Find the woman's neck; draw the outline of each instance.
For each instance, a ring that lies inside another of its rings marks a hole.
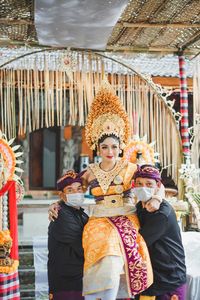
[[[107,162],[102,161],[100,164],[100,168],[104,171],[111,171],[115,166],[117,161]]]

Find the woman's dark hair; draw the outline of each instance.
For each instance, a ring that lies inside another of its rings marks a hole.
[[[102,142],[103,144],[103,141],[107,138],[112,138],[115,139],[120,145],[120,140],[116,135],[112,134],[106,135],[108,134],[104,134],[98,141],[98,147]]]

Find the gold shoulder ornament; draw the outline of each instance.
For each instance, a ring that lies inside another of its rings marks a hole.
[[[111,183],[116,177],[119,173],[128,163],[126,160],[119,160],[113,169],[109,171],[105,171],[101,169],[99,164],[97,163],[90,164],[89,167],[93,173],[97,180],[103,192],[105,195]]]

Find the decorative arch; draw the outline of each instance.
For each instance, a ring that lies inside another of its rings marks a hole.
[[[82,51],[56,50],[51,48],[26,53],[7,62],[1,65],[0,75],[1,79],[0,88],[0,113],[2,121],[1,124],[2,131],[10,137],[16,136],[16,128],[18,128],[18,135],[22,135],[40,128],[54,126],[78,125],[84,126],[92,100],[96,93],[103,77],[106,73],[110,82],[126,108],[132,127],[132,133],[141,136],[147,135],[148,142],[156,141],[156,151],[160,153],[160,161],[163,166],[169,166],[167,170],[177,184],[178,180],[178,170],[181,164],[182,156],[182,151],[181,140],[178,127],[178,122],[181,116],[173,110],[173,106],[171,101],[167,101],[167,93],[159,86],[154,84],[150,77],[141,74],[123,62],[99,52]],[[17,106],[16,103],[16,89],[18,95]]]

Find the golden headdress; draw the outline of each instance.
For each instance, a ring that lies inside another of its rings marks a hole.
[[[119,147],[123,148],[128,143],[130,136],[130,125],[127,114],[126,114],[125,110],[118,97],[115,95],[113,90],[109,83],[104,81],[101,86],[96,96],[93,101],[88,115],[88,119],[86,125],[86,140],[89,146],[93,150],[95,150],[98,144],[98,140],[104,135],[110,135],[112,134],[119,138],[121,146]]]

